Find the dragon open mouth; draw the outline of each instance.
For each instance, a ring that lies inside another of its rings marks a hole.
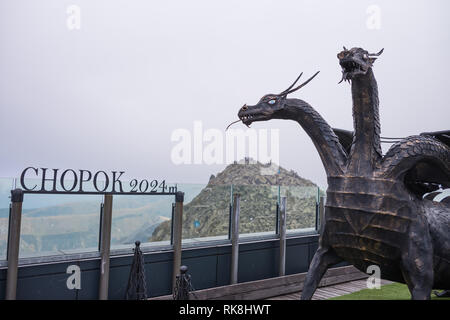
[[[263,115],[259,114],[245,114],[239,116],[240,120],[247,126],[249,126],[255,121],[261,120],[265,117]]]
[[[263,118],[263,116],[256,114],[244,114],[242,115],[238,115],[239,120],[237,120],[231,123],[227,126],[226,130],[228,130],[229,127],[235,123],[240,122],[241,122],[247,126],[248,128],[252,122],[259,120]]]
[[[357,62],[352,59],[347,59],[349,60],[344,60],[340,61],[340,63],[342,70],[342,78],[340,82],[339,81],[340,84],[343,80],[347,81],[351,80],[354,76],[367,73],[368,67],[368,66],[361,64]]]
[[[271,119],[271,112],[269,112],[262,110],[253,110],[249,112],[242,112],[244,113],[238,115],[239,119],[246,125],[248,126],[254,122],[259,121],[263,121]]]
[[[242,114],[240,111],[238,115],[239,120],[234,121],[227,126],[225,130],[228,130],[229,127],[236,123],[241,122],[247,126],[248,127],[250,127],[250,123],[251,124],[256,121],[262,121],[267,120],[271,117],[269,117],[263,113],[257,112],[256,114],[255,112],[251,114]]]
[[[242,122],[243,120],[244,124],[247,120],[247,122],[251,122],[251,120],[256,116],[252,115],[242,115],[240,118]]]
[[[365,72],[366,70],[363,66],[356,62],[352,61],[346,61],[340,63],[343,72],[347,73],[356,71],[360,71]]]
[[[350,82],[355,76],[365,75],[369,70],[372,66],[374,61],[382,54],[384,49],[382,49],[377,53],[370,53],[360,48],[353,48],[349,50],[343,47],[344,50],[337,54],[342,71],[342,79],[338,82],[340,83],[345,80]]]

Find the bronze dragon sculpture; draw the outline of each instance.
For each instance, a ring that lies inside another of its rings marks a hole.
[[[331,266],[345,260],[365,273],[369,265],[379,265],[382,278],[407,284],[413,299],[429,299],[432,288],[441,289],[450,289],[450,205],[448,201],[438,202],[428,200],[426,195],[433,191],[450,187],[450,131],[410,136],[394,144],[383,157],[380,142],[380,131],[378,89],[372,68],[374,62],[383,50],[374,55],[361,48],[348,49],[344,48],[337,56],[343,73],[342,80],[351,82],[353,106],[354,132],[334,129],[304,100],[287,98],[287,95],[299,89],[311,80],[317,73],[304,83],[294,88],[300,77],[287,89],[278,94],[264,95],[256,105],[244,105],[238,112],[239,120],[248,126],[253,122],[274,119],[288,119],[297,121],[313,141],[326,171],[328,184],[325,211],[325,220],[320,231],[319,246],[311,262],[302,293],[302,299],[310,299],[327,269]]]

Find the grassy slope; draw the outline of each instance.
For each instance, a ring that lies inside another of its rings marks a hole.
[[[411,296],[407,287],[405,284],[394,283],[381,286],[381,289],[365,289],[357,292],[333,298],[329,300],[410,300]],[[450,300],[450,298],[439,298],[432,294],[431,297],[434,300]]]

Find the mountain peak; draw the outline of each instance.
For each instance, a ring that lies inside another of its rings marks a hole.
[[[208,186],[221,185],[247,185],[296,186],[316,186],[314,183],[301,177],[293,170],[287,170],[282,167],[270,162],[266,164],[263,164],[250,158],[246,158],[238,162],[236,160],[234,163],[229,165],[222,171],[215,175],[211,175]]]
[[[229,228],[230,200],[231,191],[241,194],[240,223],[240,231],[244,233],[265,232],[275,230],[275,221],[278,196],[282,194],[287,197],[287,209],[288,214],[287,229],[310,228],[315,226],[317,186],[310,181],[302,178],[293,170],[287,170],[272,163],[263,164],[246,157],[242,161],[232,163],[216,175],[211,175],[208,185],[188,203],[184,205],[183,214],[183,238],[215,237],[228,234]],[[165,221],[158,226],[152,234],[151,241],[158,241],[170,239],[171,221]],[[283,186],[280,189],[273,186]]]

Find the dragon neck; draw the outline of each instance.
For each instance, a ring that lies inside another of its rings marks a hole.
[[[286,102],[285,108],[280,118],[293,120],[299,123],[299,124],[310,137],[318,152],[328,176],[332,176],[342,174],[347,158],[345,151],[340,144],[336,135],[326,121],[322,118],[318,112],[307,103],[298,99],[287,99]]]
[[[349,157],[348,172],[358,174],[371,173],[376,168],[380,161],[382,156],[380,140],[379,104],[377,83],[371,68],[370,67],[366,74],[356,77],[352,81],[351,87],[353,103],[354,135],[353,142]]]

